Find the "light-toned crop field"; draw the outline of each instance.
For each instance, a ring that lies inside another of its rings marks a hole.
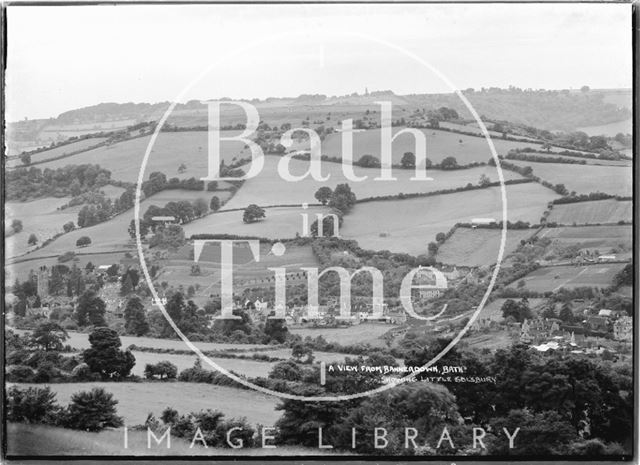
[[[55,393],[58,403],[65,405],[69,403],[72,394],[82,391],[88,391],[95,387],[102,387],[119,401],[117,408],[118,414],[124,417],[125,423],[130,426],[144,424],[149,413],[159,416],[166,407],[171,407],[183,413],[205,409],[217,409],[230,418],[246,417],[251,424],[273,425],[281,414],[274,409],[279,400],[255,391],[201,383],[171,382],[87,382],[83,383],[64,383],[48,384]],[[41,387],[44,385],[16,384],[21,387],[37,386]]]
[[[446,157],[451,156],[455,157],[459,164],[467,164],[473,162],[487,162],[492,156],[487,141],[483,138],[459,134],[447,131],[428,129],[419,129],[426,135],[426,156],[434,163],[439,163]],[[353,136],[353,151],[354,159],[358,160],[362,155],[368,154],[379,157],[381,148],[380,135],[381,129],[372,129],[361,132],[356,132]],[[411,135],[406,133],[401,135],[393,142],[392,149],[394,163],[399,163],[404,153],[409,151],[416,154],[415,138]],[[342,152],[341,133],[336,133],[327,136],[322,145],[322,153],[331,156],[340,156]],[[517,148],[523,148],[532,145],[526,143],[503,140],[495,137],[491,139],[499,155],[506,155],[509,150]],[[393,128],[393,134],[399,132],[400,128]]]
[[[144,179],[148,179],[149,173],[156,171],[162,171],[168,178],[175,177],[184,178],[195,177],[199,179],[207,176],[208,171],[207,150],[207,131],[193,131],[191,132],[166,132],[160,133],[149,158],[145,172]],[[110,170],[112,179],[122,181],[137,182],[141,164],[151,136],[144,136],[102,147],[72,156],[42,164],[38,168],[57,168],[72,164],[98,164],[103,168]],[[240,142],[223,142],[222,147],[223,158],[228,165],[237,158],[250,157],[250,151]],[[222,136],[239,134],[238,130],[234,132],[221,131]],[[183,173],[178,173],[178,168],[183,163],[187,167]]]
[[[106,138],[97,137],[95,138],[85,139],[37,153],[31,154],[31,163],[35,163],[47,160],[61,156],[81,150],[84,150],[102,143]],[[22,163],[18,157],[7,161],[7,167],[11,168],[22,165]]]
[[[39,244],[51,237],[63,231],[63,225],[71,220],[75,224],[79,207],[62,210],[57,210],[71,199],[67,198],[54,198],[50,197],[26,202],[5,202],[5,230],[9,228],[14,219],[21,220],[24,229],[19,233],[6,236],[5,247],[6,259],[16,257],[24,254],[35,247],[27,244],[28,238],[32,233],[36,235]]]
[[[624,201],[620,201],[613,199],[602,200],[567,204],[554,205],[548,218],[548,221],[566,225],[577,224],[594,224],[617,223],[620,221],[630,222],[632,218],[633,205],[631,200]]]
[[[569,191],[574,191],[580,194],[587,194],[593,192],[600,192],[623,196],[632,196],[632,169],[629,165],[624,167],[614,166],[601,166],[555,163],[538,163],[526,161],[509,160],[509,162],[519,166],[531,166],[534,175],[553,184],[564,184]]]
[[[380,337],[397,326],[374,323],[364,323],[362,324],[344,328],[294,328],[290,329],[291,334],[299,335],[303,338],[309,337],[314,338],[322,336],[325,340],[343,345],[349,345],[361,343],[368,343],[374,346],[379,346],[385,343]]]
[[[359,182],[350,181],[344,176],[341,163],[323,162],[322,173],[331,177],[325,182],[320,182],[308,177],[298,182],[287,182],[280,177],[277,168],[280,158],[271,156],[265,158],[265,165],[260,175],[247,181],[225,207],[226,209],[243,208],[250,204],[257,204],[261,206],[300,204],[304,202],[317,203],[314,194],[322,186],[334,188],[337,184],[348,183],[358,199],[397,194],[428,192],[465,186],[469,183],[477,185],[482,174],[487,175],[491,181],[498,181],[498,174],[494,167],[486,166],[455,171],[426,170],[432,181],[409,181],[415,174],[413,170],[394,169],[393,174],[397,181],[374,181],[380,174],[380,169],[354,167],[354,171],[357,176],[369,176],[366,180]],[[303,175],[308,168],[309,162],[300,160],[292,160],[290,166],[293,175]],[[522,178],[519,174],[503,170],[505,180]]]
[[[294,446],[278,446],[276,450],[262,447],[240,449],[205,447],[198,441],[191,448],[191,440],[171,436],[171,447],[167,448],[164,440],[161,445],[155,445],[152,439],[152,447],[148,448],[147,431],[128,430],[128,448],[124,448],[123,429],[109,429],[96,433],[40,425],[9,423],[7,427],[7,455],[38,456],[94,456],[98,455],[171,456],[217,456],[221,455],[238,456],[256,456],[277,454],[283,456],[318,455],[332,455],[332,451],[327,449],[309,448]]]
[[[297,234],[304,235],[302,220],[302,215],[307,214],[309,228],[316,219],[316,214],[330,214],[329,207],[309,207],[305,210],[300,205],[298,207],[287,207],[269,208],[265,210],[266,214],[265,218],[257,222],[247,224],[243,222],[243,211],[218,212],[192,222],[184,226],[185,236],[189,237],[194,234],[229,234],[241,236],[250,236],[263,237],[271,239],[279,239],[294,238]],[[328,236],[332,231],[325,232]],[[311,234],[306,230],[307,235]]]
[[[177,367],[179,373],[185,369],[193,367],[195,360],[199,357],[194,353],[193,355],[169,354],[133,351],[136,360],[136,364],[131,373],[143,377],[146,364],[154,364],[165,360],[171,362]],[[267,377],[276,362],[268,362],[252,360],[230,358],[210,357],[210,360],[224,369],[233,371],[247,377]],[[209,370],[216,371],[216,368],[212,367],[206,360],[202,362],[202,367]]]
[[[497,260],[502,234],[502,230],[486,229],[480,228],[476,229],[464,228],[458,228],[451,237],[444,242],[438,249],[437,260],[447,264],[473,267],[494,264]],[[531,229],[525,230],[517,230],[509,229],[507,234],[504,252],[504,258],[520,245],[521,240],[527,239],[533,235],[535,230]]]
[[[541,232],[540,237],[545,237],[551,239],[553,243],[562,246],[579,245],[581,249],[596,250],[602,253],[609,253],[611,248],[626,249],[632,248],[632,225],[621,225],[619,226],[587,226],[546,228]]]
[[[569,289],[580,287],[607,287],[612,285],[614,276],[626,265],[621,263],[612,263],[610,264],[603,264],[583,266],[557,266],[540,268],[527,275],[523,279],[525,284],[524,289],[539,292],[555,291],[563,287]],[[517,287],[519,280],[512,284],[508,287]]]
[[[366,249],[422,254],[427,252],[428,243],[434,241],[437,233],[446,232],[457,222],[470,222],[472,218],[494,218],[500,221],[502,217],[501,189],[496,187],[474,191],[403,200],[369,202],[356,205],[351,213],[346,216],[341,235],[346,238],[358,240],[360,246]],[[557,197],[555,193],[537,183],[529,183],[507,186],[508,210],[508,220],[514,222],[519,220],[529,222],[533,224],[538,223],[547,203]]]

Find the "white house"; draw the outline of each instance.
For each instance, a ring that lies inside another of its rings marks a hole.
[[[497,221],[493,218],[475,218],[471,219],[472,228],[476,228],[477,226],[484,225],[488,225],[497,223]]]

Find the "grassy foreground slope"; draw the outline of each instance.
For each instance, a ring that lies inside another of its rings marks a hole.
[[[118,414],[124,417],[125,425],[135,425],[144,423],[149,413],[159,416],[164,409],[169,406],[181,412],[198,411],[202,409],[217,409],[229,417],[246,417],[250,424],[273,425],[280,415],[275,409],[278,399],[251,390],[247,390],[201,383],[175,382],[146,382],[142,383],[118,382],[85,382],[83,383],[61,383],[49,385],[53,391],[59,404],[65,405],[70,402],[71,395],[77,392],[90,390],[95,387],[102,387],[119,401],[117,408]],[[22,387],[37,386],[43,385],[15,384]]]
[[[278,173],[279,157],[267,156],[262,174],[246,181],[241,188],[225,207],[225,209],[242,208],[253,203],[263,206],[300,204],[304,202],[315,203],[314,193],[323,186],[334,188],[337,184],[348,183],[358,199],[404,193],[428,192],[465,186],[469,183],[476,185],[483,174],[489,177],[491,181],[498,181],[498,175],[495,167],[485,166],[467,169],[449,171],[435,170],[427,170],[428,176],[434,179],[429,181],[413,181],[409,179],[415,175],[414,170],[393,169],[393,176],[398,179],[394,181],[374,181],[380,174],[380,169],[355,167],[354,171],[357,176],[368,176],[365,180],[358,182],[349,181],[344,175],[342,165],[338,163],[323,162],[322,175],[331,177],[324,183],[309,177],[297,182],[286,182]],[[300,160],[292,160],[290,166],[291,174],[298,176],[304,174],[309,166],[309,162]],[[519,174],[503,170],[505,180],[522,178]]]
[[[159,134],[151,152],[144,178],[147,179],[150,172],[160,171],[166,174],[168,178],[176,176],[182,178],[196,177],[198,179],[207,175],[207,131],[192,131],[188,132],[163,132]],[[110,170],[112,174],[111,178],[119,181],[136,182],[144,156],[152,136],[144,136],[91,150],[75,155],[41,164],[39,168],[49,168],[53,169],[72,164],[98,164],[103,168]],[[222,142],[222,149],[223,158],[228,165],[236,158],[249,157],[250,153],[248,149],[244,149],[244,144],[237,142]],[[222,131],[222,136],[239,134],[238,132]],[[178,169],[181,164],[186,165],[186,170],[178,174]]]

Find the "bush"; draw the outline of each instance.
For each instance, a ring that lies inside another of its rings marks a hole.
[[[29,382],[33,382],[34,375],[34,371],[29,367],[25,365],[15,365],[8,368],[7,373],[6,381],[13,382],[23,382],[27,383]]]
[[[71,375],[74,380],[81,381],[86,381],[91,380],[95,378],[89,367],[86,363],[80,363],[72,370]],[[98,380],[100,375],[94,374],[97,375]]]
[[[302,371],[300,367],[293,361],[289,360],[290,361],[283,361],[275,365],[269,374],[269,378],[274,379],[280,379],[290,381],[300,381],[302,378]]]
[[[156,364],[146,364],[144,374],[146,379],[152,379],[157,376],[161,379],[175,379],[177,375],[178,371],[176,366],[168,361],[162,361]]]
[[[76,242],[76,246],[79,247],[85,247],[91,244],[92,241],[91,240],[88,236],[81,236]]]
[[[60,409],[55,400],[55,393],[52,392],[49,387],[39,388],[32,387],[22,390],[14,386],[7,391],[7,417],[8,421],[35,423],[51,423]]]
[[[95,432],[100,431],[107,427],[118,427],[124,424],[122,417],[118,416],[116,409],[117,400],[113,399],[113,395],[107,392],[102,388],[94,388],[90,391],[84,391],[74,394],[64,416],[64,426],[74,429],[90,431]]]

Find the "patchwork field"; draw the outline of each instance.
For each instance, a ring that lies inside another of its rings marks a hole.
[[[134,243],[128,233],[128,227],[134,216],[134,211],[130,210],[113,218],[106,222],[72,231],[63,235],[45,247],[30,254],[29,258],[56,256],[68,251],[72,251],[84,253],[92,253],[121,251],[130,249],[135,254]],[[230,192],[224,191],[212,192],[181,190],[164,190],[140,202],[142,215],[150,205],[163,206],[170,201],[188,200],[192,201],[199,198],[209,200],[212,195],[217,195],[222,198],[228,198]],[[91,238],[92,242],[89,246],[79,248],[75,245],[78,238],[86,235]],[[77,212],[72,219],[75,223],[77,219]]]
[[[434,163],[438,163],[446,157],[451,156],[455,157],[459,164],[467,164],[473,162],[487,162],[492,156],[487,142],[484,138],[431,129],[419,129],[425,134],[427,147],[426,151],[427,157]],[[358,160],[362,155],[369,154],[379,158],[381,144],[380,140],[381,129],[372,129],[360,132],[353,133],[354,160]],[[399,163],[404,153],[408,151],[416,153],[415,138],[411,135],[406,133],[401,135],[393,142],[392,149],[394,163]],[[340,132],[328,135],[322,145],[322,153],[331,156],[341,156],[342,150],[342,144]],[[509,150],[531,146],[531,144],[509,141],[496,138],[492,138],[493,143],[499,155],[505,155]],[[399,132],[401,128],[394,128],[393,133]],[[463,129],[471,131],[473,129]]]
[[[631,225],[626,225],[622,226],[589,226],[546,228],[541,232],[540,237],[544,237],[552,239],[554,245],[566,246],[575,245],[580,245],[581,249],[596,250],[601,253],[610,253],[612,248],[621,249],[631,249],[633,238]]]
[[[514,164],[520,166],[532,166],[533,174],[553,184],[564,184],[569,191],[574,191],[580,194],[587,194],[593,192],[602,192],[615,195],[626,196],[632,196],[632,167],[582,165],[557,163],[538,163],[525,161],[509,160]]]
[[[243,211],[218,212],[192,222],[184,226],[185,236],[189,237],[194,234],[229,234],[241,236],[252,236],[276,239],[295,238],[296,234],[303,235],[302,222],[302,214],[308,214],[308,227],[316,220],[316,213],[329,214],[331,210],[327,207],[310,207],[306,210],[300,207],[282,207],[266,209],[266,218],[254,223],[247,224],[243,222]],[[307,236],[310,231],[306,231]]]
[[[614,277],[626,264],[616,263],[614,264],[607,264],[583,266],[558,266],[541,268],[532,272],[523,278],[525,284],[524,288],[532,291],[541,292],[555,291],[563,287],[570,289],[578,287],[607,287],[611,285]],[[517,287],[517,282],[512,284],[508,287]]]
[[[81,150],[85,150],[91,147],[93,147],[105,141],[107,139],[98,137],[98,138],[85,139],[48,150],[36,153],[31,155],[31,164],[48,160]],[[11,168],[22,165],[22,163],[18,157],[7,161],[6,168]]]
[[[383,324],[371,323],[364,323],[346,328],[296,328],[290,329],[291,334],[299,335],[303,338],[309,337],[314,338],[321,336],[329,342],[333,342],[345,345],[364,343],[368,343],[374,346],[379,346],[385,342],[380,337],[387,332],[395,328],[395,326]]]
[[[13,220],[20,220],[23,225],[23,230],[16,234],[6,235],[5,250],[6,258],[12,258],[23,254],[34,248],[27,243],[29,237],[32,233],[36,235],[39,244],[51,237],[63,231],[63,225],[69,221],[76,222],[79,207],[62,210],[57,209],[66,204],[71,198],[47,198],[25,202],[5,202],[5,230],[9,228]]]
[[[632,201],[620,201],[613,199],[602,200],[567,204],[554,205],[548,218],[548,221],[566,225],[577,224],[594,224],[617,223],[620,221],[631,222],[633,208]]]
[[[183,413],[205,409],[217,409],[230,418],[246,417],[250,424],[273,425],[281,413],[275,410],[278,400],[272,397],[254,391],[200,383],[172,382],[86,382],[84,383],[62,383],[49,385],[56,394],[58,403],[65,405],[69,402],[72,394],[81,391],[88,391],[95,387],[101,387],[112,394],[119,402],[117,406],[118,414],[124,417],[125,423],[130,426],[144,424],[149,413],[159,416],[166,407],[172,407]],[[16,384],[22,387],[34,386],[27,384]]]
[[[185,369],[193,367],[195,360],[199,357],[194,353],[193,355],[169,354],[133,351],[136,360],[136,364],[131,373],[143,377],[146,364],[155,364],[165,360],[171,362],[177,367],[179,372]],[[268,362],[231,358],[209,357],[212,361],[227,370],[231,370],[237,373],[250,377],[267,377],[276,362]],[[217,370],[206,362],[206,361],[202,361],[202,368],[214,371]]]
[[[194,177],[198,179],[206,176],[208,171],[207,154],[207,131],[194,131],[192,132],[166,132],[160,133],[149,158],[144,177],[148,179],[148,174],[155,171],[160,171],[166,174],[168,178],[175,177],[185,178]],[[72,164],[98,164],[112,172],[112,179],[121,181],[136,182],[138,177],[141,164],[151,136],[144,136],[81,153],[73,156],[45,163],[38,167],[43,168],[56,168]],[[223,158],[228,165],[237,158],[250,157],[250,151],[240,142],[223,142],[222,147]],[[221,131],[221,136],[238,134],[238,131]],[[186,165],[186,170],[182,173],[178,173],[178,169],[181,164]]]
[[[458,228],[451,237],[441,245],[436,256],[438,261],[447,264],[472,267],[495,264],[501,241],[502,230]],[[527,239],[533,235],[535,230],[508,230],[504,253],[504,258],[520,245],[520,240]]]
[[[480,217],[502,219],[501,189],[496,187],[475,191],[404,200],[369,202],[356,205],[351,213],[346,216],[341,235],[346,238],[358,240],[361,247],[368,249],[421,254],[426,253],[428,243],[435,240],[436,233],[448,231],[457,222],[470,222],[472,218]],[[557,197],[555,193],[537,183],[529,183],[507,186],[508,210],[508,220],[514,222],[519,220],[529,222],[533,224],[538,223],[547,203]]]
[[[341,163],[322,162],[322,174],[331,177],[325,182],[319,182],[309,177],[299,182],[287,182],[280,177],[277,169],[280,158],[270,156],[265,158],[265,166],[260,175],[246,181],[233,198],[225,205],[225,209],[243,208],[250,204],[257,204],[261,206],[278,205],[288,205],[305,202],[316,203],[315,192],[324,185],[333,188],[338,184],[348,183],[358,199],[404,193],[428,192],[465,186],[469,183],[477,185],[482,174],[487,175],[491,181],[499,181],[495,167],[486,166],[462,170],[446,171],[434,170],[428,171],[431,181],[409,181],[415,175],[413,170],[396,169],[392,172],[397,181],[373,181],[380,173],[380,169],[354,167],[354,171],[357,176],[369,176],[366,180],[359,182],[350,181],[344,176]],[[290,168],[293,175],[303,175],[307,170],[310,162],[299,160],[291,160]],[[519,174],[503,170],[505,180],[522,178]]]

